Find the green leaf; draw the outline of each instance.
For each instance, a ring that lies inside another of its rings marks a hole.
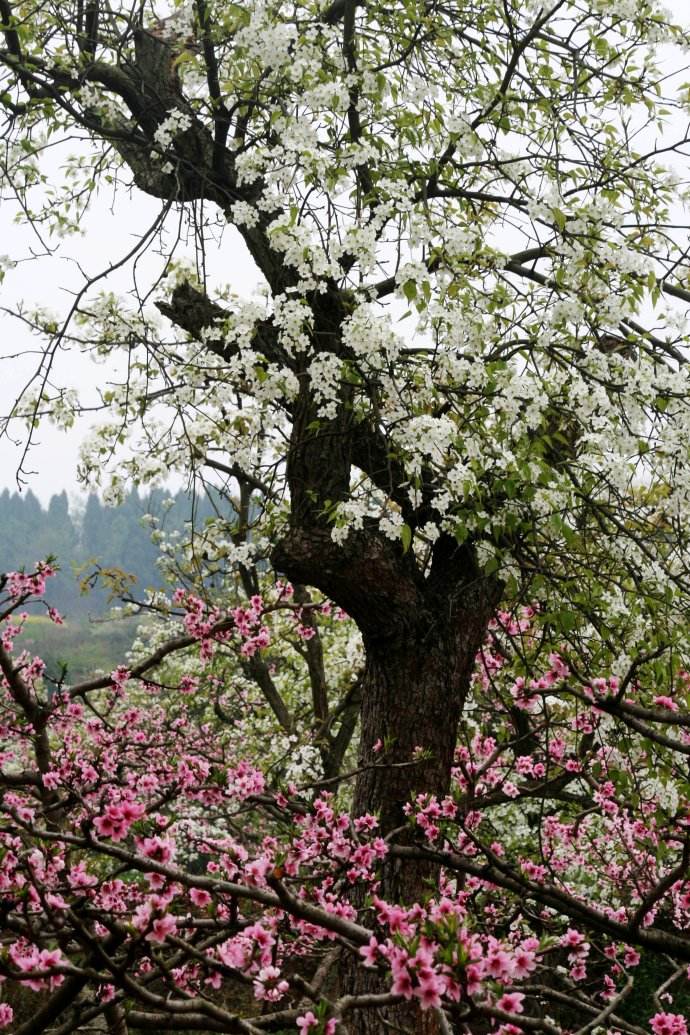
[[[490,575],[496,572],[500,566],[500,560],[498,556],[492,554],[484,564],[483,568],[485,575]]]

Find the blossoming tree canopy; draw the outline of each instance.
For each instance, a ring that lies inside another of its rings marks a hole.
[[[472,822],[448,856],[419,855],[407,807],[416,801],[431,828],[457,780],[457,742],[473,741],[473,672],[497,612],[528,606],[539,616],[540,651],[527,650],[520,630],[511,637],[514,689],[481,736],[519,738],[526,758],[547,727],[530,710],[555,680],[573,677],[561,723],[579,736],[562,757],[599,782],[586,717],[592,705],[623,729],[617,749],[641,766],[661,751],[688,753],[685,741],[662,731],[684,726],[688,636],[688,449],[686,193],[676,171],[684,164],[686,87],[669,75],[690,35],[655,3],[593,0],[366,3],[67,3],[30,5],[0,0],[0,101],[5,117],[2,183],[36,231],[66,254],[91,200],[106,186],[123,221],[132,190],[160,201],[160,213],[126,256],[88,277],[61,317],[24,307],[20,317],[47,339],[41,366],[7,421],[70,423],[81,404],[72,386],[60,384],[59,356],[66,347],[94,353],[110,365],[103,423],[84,446],[83,476],[107,479],[108,458],[129,434],[131,453],[112,464],[108,492],[173,471],[212,472],[240,490],[245,536],[217,550],[218,566],[246,580],[250,557],[269,553],[277,575],[324,595],[352,617],[362,635],[360,753],[352,815],[375,816],[384,839],[403,827],[397,860],[382,858],[377,897],[409,911],[439,879],[439,865],[472,857]],[[253,298],[236,296],[219,239],[226,224],[263,283]],[[635,889],[639,906],[680,879],[687,836],[681,831],[668,849],[682,855]],[[407,994],[380,990],[381,959],[400,977],[396,944],[372,932],[370,996]],[[43,711],[10,661],[4,674],[40,745]],[[607,920],[610,937],[637,941],[656,899],[639,914]],[[417,938],[415,975],[428,967],[424,912],[403,918],[407,937]],[[134,289],[124,299],[101,291],[105,273],[131,263]],[[131,830],[117,795],[96,814],[111,833]],[[190,269],[176,263],[175,229],[186,224],[197,253]],[[162,256],[161,275],[143,285],[136,262],[150,247]],[[490,846],[476,875],[500,885],[501,855]],[[541,861],[509,887],[517,897],[552,871]],[[592,790],[622,810],[635,782]],[[60,149],[59,181],[47,184],[43,157],[52,144]],[[310,1008],[300,1015],[303,1030],[338,1020]],[[518,990],[505,989],[504,1012],[510,1025],[520,1013]],[[281,886],[255,899],[277,910],[289,893]],[[391,1016],[420,1029],[430,1020],[393,1006]],[[438,1010],[439,982],[429,977],[427,1005]],[[464,922],[465,901],[454,899],[452,924]],[[350,988],[359,1003],[365,995],[357,967]],[[370,928],[335,932],[355,944]],[[660,1002],[658,1026],[679,1024]],[[379,1031],[364,1010],[356,1030]],[[560,802],[560,784],[549,780],[547,794]],[[126,953],[114,927],[108,947]],[[648,747],[632,751],[629,730]],[[574,930],[595,920],[580,911]],[[558,895],[542,907],[561,909]]]
[[[610,1035],[686,1035],[690,980],[687,755],[690,750],[690,676],[679,671],[672,696],[650,700],[644,680],[625,685],[612,676],[581,684],[562,656],[552,652],[540,666],[543,632],[535,612],[498,613],[478,654],[447,795],[419,793],[403,807],[408,827],[385,836],[375,814],[347,814],[323,785],[282,785],[244,756],[244,731],[211,723],[201,706],[213,681],[212,656],[231,645],[266,653],[276,614],[294,607],[284,585],[272,601],[255,600],[251,611],[211,612],[184,590],[174,596],[187,635],[176,642],[189,667],[198,654],[202,674],[158,681],[161,651],[101,678],[48,693],[42,662],[21,649],[28,605],[41,598],[52,569],[44,564],[33,574],[9,573],[3,584],[0,815],[0,975],[5,983],[0,1023],[20,1035],[81,1030],[103,1014],[109,1031],[295,1032],[336,1033],[386,1029],[400,1006],[417,1008],[414,1030],[473,1031],[490,1027],[504,1035],[540,1030],[556,1035],[605,1026]],[[399,902],[384,896],[386,866],[423,862],[437,874],[416,901]],[[357,980],[338,990],[335,973],[375,979],[378,989],[356,992]],[[391,745],[377,744],[378,769],[387,768]],[[538,677],[515,677],[525,659]],[[646,994],[633,1004],[638,971]],[[522,734],[510,727],[523,717]]]

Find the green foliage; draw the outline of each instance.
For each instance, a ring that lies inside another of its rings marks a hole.
[[[674,972],[676,968],[667,960],[649,953],[642,953],[639,966],[636,970],[634,987],[630,995],[620,1009],[620,1015],[626,1020],[637,1025],[646,1024],[659,1008],[653,997],[659,988]],[[690,1017],[690,989],[683,970],[677,979],[667,990],[673,995],[672,1007],[667,1003],[664,1008]]]
[[[117,620],[91,620],[85,615],[79,616],[58,627],[45,616],[31,615],[27,620],[27,626],[23,641],[26,649],[40,655],[46,664],[46,674],[50,680],[63,680],[67,683],[80,681],[98,670],[110,671],[122,662],[134,639],[138,623],[137,618],[124,618]]]

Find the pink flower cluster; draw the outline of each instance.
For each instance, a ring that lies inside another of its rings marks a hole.
[[[654,1035],[688,1035],[687,1021],[680,1014],[663,1012],[657,1012],[650,1020],[650,1026]]]
[[[310,1009],[303,1015],[297,1017],[297,1028],[300,1035],[305,1035],[312,1029],[319,1029],[321,1022]],[[335,1018],[329,1018],[322,1027],[320,1035],[335,1035],[337,1024]]]
[[[44,989],[54,989],[60,986],[64,980],[64,975],[53,970],[65,963],[60,948],[50,949],[40,949],[22,937],[10,945],[8,955],[11,962],[19,972],[25,975],[21,980],[24,985],[34,991],[38,992]]]
[[[92,938],[104,940],[116,929],[131,981],[166,982],[172,997],[209,996],[239,975],[265,1009],[290,997],[299,1032],[333,1035],[338,1022],[317,994],[297,1007],[304,990],[285,963],[322,953],[339,937],[358,947],[362,966],[376,968],[392,994],[425,1010],[458,1004],[486,1015],[500,1035],[530,1031],[531,990],[543,972],[567,958],[571,981],[598,1006],[614,997],[640,959],[631,921],[645,899],[651,904],[637,929],[643,934],[658,916],[682,930],[690,926],[690,883],[678,865],[687,836],[690,806],[682,787],[666,809],[639,771],[656,763],[656,754],[621,747],[601,723],[623,683],[611,675],[572,686],[564,649],[549,651],[547,673],[516,677],[501,637],[518,636],[529,646],[534,612],[517,617],[500,615],[478,660],[472,703],[475,725],[457,750],[448,795],[415,794],[404,809],[409,821],[403,837],[382,836],[377,815],[351,816],[331,793],[299,795],[294,787],[280,788],[244,754],[243,734],[211,726],[203,705],[206,688],[220,689],[219,674],[183,677],[176,687],[137,683],[124,665],[116,668],[92,711],[65,689],[48,699],[42,687],[43,664],[25,653],[12,658],[0,687],[0,759],[7,782],[0,786],[0,892],[10,923],[1,935],[0,971],[34,990],[50,990],[81,965],[82,956],[68,948],[84,936],[74,917],[88,916]],[[187,628],[206,657],[219,637],[238,637],[245,657],[262,648],[266,616],[281,613],[294,642],[295,623],[305,622],[285,586],[268,610],[260,596],[224,615],[183,591],[176,595]],[[403,866],[404,852],[434,860],[439,881],[422,904],[387,901],[381,874],[390,864]],[[547,810],[535,810],[537,831],[532,841],[512,821],[546,786],[558,790]],[[681,1014],[660,1011],[649,1021],[653,1035],[690,1035]],[[98,1003],[125,994],[101,969],[86,975]],[[658,695],[651,700],[676,726],[687,685],[673,690],[677,713]],[[376,744],[377,764],[386,764],[396,749],[389,738]],[[556,888],[564,913],[539,903],[539,893]],[[601,919],[601,928],[621,932],[618,939],[580,921],[583,913]],[[11,1007],[0,1004],[0,1026],[12,1023]],[[21,627],[3,639],[8,655]],[[512,692],[520,678],[528,706]],[[410,748],[403,766],[425,757]],[[22,685],[11,686],[12,672],[21,673]],[[500,885],[506,871],[514,887]]]
[[[117,804],[108,804],[103,813],[94,817],[93,824],[99,836],[109,838],[115,841],[121,841],[126,837],[131,826],[145,814],[145,805],[131,800],[124,800]]]
[[[219,608],[207,605],[199,596],[179,588],[173,595],[173,603],[184,609],[183,624],[188,633],[200,642],[200,659],[208,662],[213,656],[216,643],[228,641],[234,631],[241,639],[240,652],[243,657],[250,658],[257,652],[269,646],[271,639],[269,628],[262,622],[265,611],[263,598],[259,595],[251,596],[249,608],[237,607],[224,614]]]
[[[416,998],[424,1009],[441,1006],[444,999],[457,1003],[464,996],[480,995],[486,981],[496,981],[505,984],[528,977],[537,968],[539,940],[531,937],[515,943],[497,940],[494,936],[483,938],[469,930],[466,926],[468,915],[462,900],[447,898],[433,900],[424,906],[416,904],[408,908],[387,903],[373,896],[377,921],[391,933],[386,940],[374,935],[360,951],[365,967],[385,966],[391,970],[391,992],[408,1000]],[[504,1003],[516,1003],[515,1012],[520,1012],[523,995],[513,1000],[505,998]]]
[[[18,572],[14,571],[6,574],[5,590],[13,601],[33,596],[42,597],[45,592],[47,579],[53,576],[57,572],[54,567],[44,562],[38,562],[33,573]]]

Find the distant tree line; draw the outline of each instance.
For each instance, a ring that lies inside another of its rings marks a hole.
[[[131,591],[139,597],[147,587],[159,588],[164,581],[157,564],[160,554],[159,546],[151,539],[151,527],[143,518],[152,513],[165,533],[182,531],[193,515],[196,522],[202,522],[215,511],[209,498],[194,499],[182,489],[174,494],[157,488],[144,497],[134,488],[119,506],[105,506],[95,492],[88,496],[83,510],[70,507],[66,491],[53,495],[46,510],[32,491],[20,494],[5,489],[0,495],[0,571],[32,569],[36,561],[53,554],[61,570],[51,585],[51,604],[70,617],[101,613],[108,607],[108,591],[96,581],[89,593],[84,593],[81,584],[98,569],[121,569],[137,577]]]

